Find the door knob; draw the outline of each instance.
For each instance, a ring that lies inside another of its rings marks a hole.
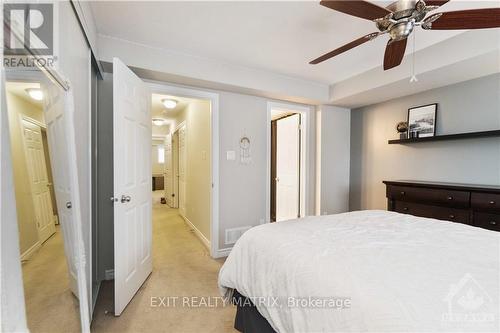
[[[131,197],[129,196],[122,195],[121,198],[121,203],[131,202],[129,201],[131,201]]]

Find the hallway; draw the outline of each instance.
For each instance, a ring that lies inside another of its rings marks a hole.
[[[157,298],[172,296],[196,296],[200,297],[219,296],[217,285],[218,272],[224,259],[217,260],[211,259],[207,250],[178,214],[178,210],[159,203],[157,191],[153,200],[153,272],[140,289],[120,317],[113,317],[113,284],[111,280],[103,282],[95,310],[92,326],[92,332],[236,332],[233,328],[235,308],[231,306],[221,307],[183,307],[180,301],[176,306],[151,306],[159,303]]]

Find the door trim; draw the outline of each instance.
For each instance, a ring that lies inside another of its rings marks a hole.
[[[272,111],[277,110],[286,112],[290,112],[301,115],[300,156],[300,180],[299,184],[300,190],[300,217],[304,217],[308,215],[310,204],[310,195],[308,195],[311,190],[309,184],[310,180],[308,176],[310,168],[308,162],[311,156],[309,146],[310,142],[308,136],[312,133],[311,128],[310,114],[313,110],[309,106],[287,103],[283,103],[268,101],[267,106],[266,135],[266,217],[264,223],[271,223],[271,218],[270,214],[271,208],[271,131]]]
[[[196,98],[210,101],[211,107],[211,157],[212,163],[211,167],[212,181],[211,195],[210,238],[210,255],[214,258],[218,258],[226,256],[224,251],[220,251],[219,246],[219,94],[202,90],[185,87],[177,86],[166,83],[148,80],[144,80],[149,84],[152,93],[167,94],[181,97]]]

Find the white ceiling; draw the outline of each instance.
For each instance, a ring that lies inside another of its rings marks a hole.
[[[181,111],[192,101],[192,99],[174,96],[170,95],[157,94],[153,93],[152,96],[152,118],[161,118],[166,120],[175,118],[179,113]],[[160,102],[164,99],[169,99],[176,100],[178,103],[174,109],[168,109]]]
[[[43,101],[37,101],[30,97],[25,89],[34,88],[40,89],[40,83],[22,82],[12,81],[6,83],[6,90],[16,96],[30,104],[37,106],[39,108],[43,108]]]
[[[91,4],[99,34],[118,38],[167,50],[274,72],[286,75],[329,84],[339,82],[377,67],[381,66],[387,37],[384,36],[319,65],[308,65],[309,61],[318,56],[368,33],[376,31],[374,23],[331,10],[319,5],[319,1],[271,2],[129,2],[111,2],[99,1]],[[425,31],[420,28],[417,34],[417,51],[459,34],[464,31]],[[453,0],[441,8],[445,10],[499,6],[498,1],[467,1]],[[373,1],[381,5],[387,5],[393,1]],[[407,53],[412,52],[409,46]]]

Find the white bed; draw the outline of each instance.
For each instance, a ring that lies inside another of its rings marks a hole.
[[[488,331],[499,332],[500,233],[461,224],[384,211],[360,211],[349,213],[307,218],[262,225],[250,229],[236,243],[219,274],[219,286],[222,294],[228,298],[234,289],[252,300],[263,300],[257,297],[279,297],[280,306],[254,302],[259,312],[277,332],[325,332],[368,331],[372,332],[431,331]],[[350,307],[343,308],[287,306],[290,295],[293,301],[300,299],[332,299],[349,298]]]

